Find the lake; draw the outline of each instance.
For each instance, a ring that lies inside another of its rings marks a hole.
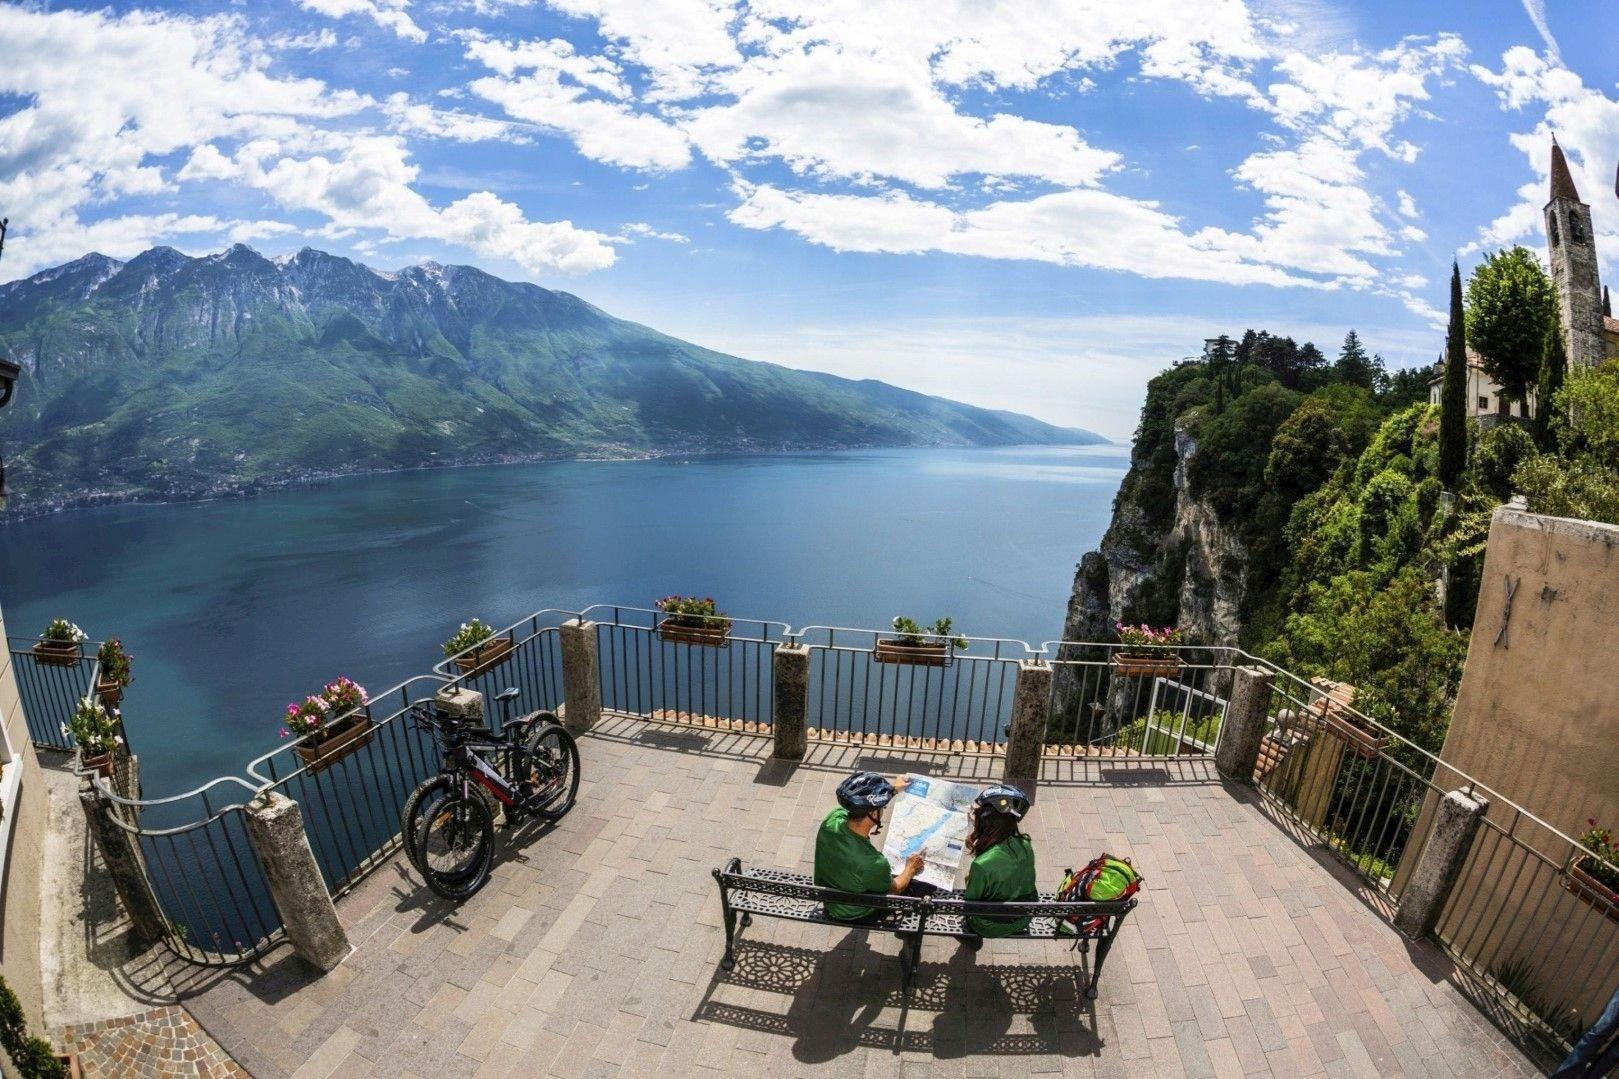
[[[240,774],[247,761],[275,746],[284,703],[343,673],[378,691],[440,661],[439,643],[469,616],[504,626],[535,610],[609,603],[645,607],[669,592],[713,595],[730,615],[802,624],[884,627],[898,613],[926,623],[948,614],[962,633],[1039,642],[1058,637],[1076,561],[1099,542],[1127,464],[1128,446],[914,449],[624,462],[560,462],[367,476],[238,501],[102,507],[0,526],[0,603],[13,636],[35,635],[54,616],[74,620],[96,639],[118,635],[136,658],[124,713],[149,797],[177,793],[222,773]]]

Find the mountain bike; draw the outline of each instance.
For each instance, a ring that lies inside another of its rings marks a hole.
[[[510,719],[511,703],[520,693],[514,687],[495,696],[502,709],[502,725],[498,735],[476,720],[451,716],[434,702],[423,702],[411,707],[412,723],[433,735],[444,751],[440,772],[419,785],[406,801],[400,827],[406,855],[436,894],[459,903],[487,884],[494,857],[494,804],[500,807],[506,828],[514,828],[529,819],[559,821],[574,805],[580,777],[580,759],[575,741],[553,713],[542,711],[513,723]]]

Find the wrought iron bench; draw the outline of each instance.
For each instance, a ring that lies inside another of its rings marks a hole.
[[[967,916],[1032,917],[1027,929],[998,940],[1030,939],[1075,942],[1080,951],[1088,951],[1090,941],[1096,941],[1096,951],[1085,994],[1094,1000],[1102,968],[1124,919],[1138,902],[1133,898],[1121,902],[1059,901],[1045,892],[1036,902],[970,902],[955,896],[916,897],[844,892],[815,885],[811,876],[780,870],[744,866],[734,857],[724,867],[713,871],[720,894],[727,943],[720,967],[728,971],[735,966],[735,940],[755,915],[866,931],[891,932],[901,941],[902,986],[908,993],[920,959],[921,940],[926,936],[978,938],[966,925]],[[826,902],[855,904],[874,908],[878,914],[867,920],[851,923],[830,918],[825,911]],[[1088,920],[1083,933],[1059,932],[1059,925],[1071,916]]]

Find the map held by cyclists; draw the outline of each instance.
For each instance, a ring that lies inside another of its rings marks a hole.
[[[907,786],[890,805],[885,827],[886,839],[883,852],[897,875],[903,868],[906,860],[913,853],[921,853],[926,864],[916,879],[943,889],[960,888],[965,838],[970,827],[966,811],[978,794],[978,788],[969,785],[912,774],[907,777]]]

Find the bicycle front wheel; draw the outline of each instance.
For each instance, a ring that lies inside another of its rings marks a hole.
[[[458,792],[438,802],[423,819],[418,836],[420,868],[429,887],[440,896],[458,902],[471,896],[487,883],[493,862],[494,844],[493,817],[480,797],[463,795]]]

